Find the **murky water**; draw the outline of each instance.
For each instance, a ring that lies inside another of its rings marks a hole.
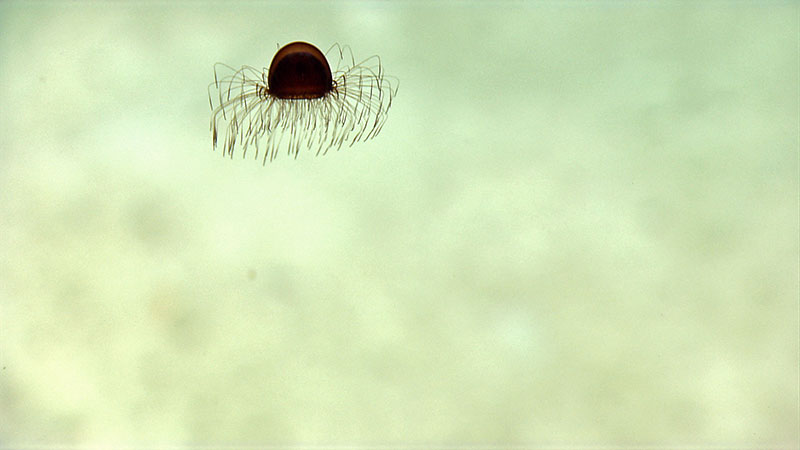
[[[5,446],[52,444],[483,444],[675,444],[798,445],[798,393],[798,3],[710,3],[700,6],[676,3],[393,3],[209,4],[195,2],[172,5],[123,3],[3,3],[0,7],[0,361],[0,442]],[[401,81],[386,124],[377,138],[316,158],[311,151],[265,165],[212,151],[207,91],[215,62],[266,67],[280,43],[306,40],[324,48],[348,43],[357,59],[379,54],[385,71]]]

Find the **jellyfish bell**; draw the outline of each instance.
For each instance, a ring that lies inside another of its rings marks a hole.
[[[325,55],[311,43],[293,42],[280,48],[273,58],[269,68],[259,71],[252,67],[244,66],[237,70],[223,64],[215,65],[215,80],[209,86],[209,101],[212,109],[211,126],[213,147],[216,148],[219,136],[223,136],[223,155],[232,157],[236,148],[241,146],[243,158],[249,148],[255,148],[255,158],[263,150],[263,163],[273,160],[281,148],[296,158],[301,150],[307,148],[316,149],[316,154],[324,154],[331,148],[339,149],[345,144],[350,145],[376,137],[386,120],[388,111],[397,92],[397,80],[384,74],[379,57],[373,56],[356,64],[349,47],[336,44]]]
[[[332,77],[330,67],[324,55],[316,46],[303,42],[293,42],[281,48],[273,58],[268,71],[268,84],[269,93],[279,98],[287,99],[294,98],[303,98],[307,99],[322,97],[332,90]]]

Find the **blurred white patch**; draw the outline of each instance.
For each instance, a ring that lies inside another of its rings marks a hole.
[[[492,331],[500,348],[514,355],[519,356],[527,355],[535,358],[539,361],[543,351],[541,339],[541,333],[539,327],[529,315],[522,314],[518,311],[505,310],[494,319],[493,323]]]

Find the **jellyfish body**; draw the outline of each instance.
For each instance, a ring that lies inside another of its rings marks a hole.
[[[397,80],[384,74],[378,57],[374,56],[356,64],[349,48],[335,45],[328,51],[328,57],[336,61],[333,71],[327,57],[316,47],[304,42],[293,42],[279,49],[267,70],[259,71],[252,67],[244,66],[237,70],[222,64],[215,65],[215,81],[209,85],[209,102],[212,109],[211,122],[212,141],[215,149],[222,136],[223,155],[233,157],[235,148],[241,147],[243,158],[250,147],[255,148],[255,159],[263,149],[263,162],[272,161],[282,147],[295,158],[302,149],[309,148],[320,154],[375,137],[384,125],[388,110],[397,91]],[[225,69],[227,74],[218,76]]]

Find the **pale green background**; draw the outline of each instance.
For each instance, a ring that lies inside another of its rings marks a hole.
[[[0,444],[119,444],[442,443],[798,445],[798,3],[443,3],[161,4],[66,3],[0,4]],[[253,160],[225,159],[211,149],[207,88],[215,61],[265,67],[279,44],[301,39],[326,48],[336,42],[350,45],[358,58],[380,54],[386,71],[402,81],[387,123],[378,139],[322,157],[281,158],[265,167]]]

